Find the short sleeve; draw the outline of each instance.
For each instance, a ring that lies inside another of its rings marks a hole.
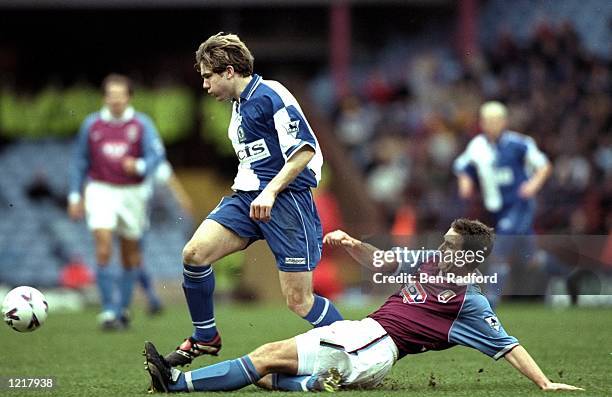
[[[274,115],[274,125],[277,133],[280,146],[285,158],[291,157],[297,150],[306,145],[310,146],[316,150],[316,140],[312,131],[306,119],[300,109],[293,105],[289,105],[281,108]]]
[[[487,300],[482,294],[472,291],[468,291],[462,308],[449,333],[449,342],[476,349],[496,360],[501,358],[519,344],[515,337],[508,335],[498,318],[491,308]]]

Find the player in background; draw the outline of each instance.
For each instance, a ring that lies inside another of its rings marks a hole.
[[[185,365],[202,354],[217,354],[221,347],[221,340],[215,324],[213,297],[215,281],[212,265],[218,259],[245,248],[255,240],[265,239],[275,257],[282,291],[289,309],[316,326],[331,324],[342,317],[329,300],[312,293],[312,272],[321,258],[322,229],[311,191],[319,182],[323,159],[318,142],[297,101],[283,85],[253,73],[253,56],[237,35],[220,33],[210,37],[200,45],[196,53],[196,68],[202,77],[204,90],[219,101],[232,100],[232,112],[228,134],[239,162],[237,174],[232,185],[233,195],[224,198],[202,223],[183,250],[183,288],[194,328],[193,334],[165,358],[172,366]]]
[[[523,263],[532,262],[535,251],[535,242],[532,235],[535,211],[535,197],[551,173],[551,166],[546,156],[540,151],[532,138],[507,129],[507,109],[501,102],[491,101],[483,104],[480,109],[480,123],[483,133],[476,136],[469,142],[466,149],[454,162],[454,172],[458,178],[459,196],[466,200],[473,196],[475,182],[478,182],[486,210],[492,215],[496,223],[495,229],[498,236],[497,248],[488,273],[498,275],[497,285],[492,286],[486,294],[494,308],[502,294],[504,285],[510,271],[510,260],[512,256],[520,256]]]
[[[167,160],[160,163],[154,172],[149,176],[150,190],[150,195],[148,211],[152,210],[153,203],[156,190],[167,188],[181,208],[184,216],[182,220],[191,228],[191,223],[194,213],[193,204],[191,199],[180,181],[174,172],[172,165]],[[151,315],[159,314],[162,310],[163,306],[161,300],[156,292],[152,277],[143,262],[137,270],[138,274],[137,281],[144,291],[148,304],[148,310]],[[146,235],[142,239],[146,239]]]
[[[73,219],[81,219],[85,213],[88,226],[94,235],[97,266],[96,271],[96,281],[101,297],[102,310],[99,320],[103,329],[114,329],[127,327],[128,321],[127,311],[132,298],[134,281],[142,259],[140,240],[147,226],[147,204],[149,196],[149,188],[145,179],[165,157],[164,149],[152,120],[144,114],[135,111],[130,102],[133,92],[131,81],[126,76],[111,74],[105,78],[102,84],[104,96],[104,108],[90,115],[84,120],[76,139],[70,173],[70,191],[68,199],[68,214]],[[121,253],[122,271],[118,280],[115,279],[109,265],[112,255],[113,232],[119,236]],[[118,289],[119,301],[115,301],[115,294]]]
[[[415,275],[416,281],[407,283],[377,310],[361,321],[339,321],[329,326],[314,329],[290,339],[266,344],[247,355],[185,373],[171,367],[158,353],[151,342],[145,342],[146,367],[151,377],[153,390],[163,392],[198,391],[230,391],[252,384],[271,389],[291,391],[334,391],[340,388],[372,388],[380,384],[397,360],[409,354],[417,354],[432,350],[443,350],[459,345],[476,349],[496,360],[503,358],[542,390],[583,390],[572,386],[550,381],[529,354],[514,337],[508,335],[477,285],[448,282],[419,282],[420,274],[430,276],[454,274],[459,275],[479,274],[477,267],[480,263],[476,258],[479,251],[485,257],[492,249],[494,237],[493,230],[478,221],[459,219],[454,221],[445,235],[438,252],[444,253],[440,260],[397,262],[395,258],[375,266],[375,259],[381,251],[372,245],[362,242],[339,230],[327,234],[324,240],[327,244],[344,247],[349,254],[364,266],[379,272]],[[461,262],[456,259],[465,258],[470,250],[474,260]]]

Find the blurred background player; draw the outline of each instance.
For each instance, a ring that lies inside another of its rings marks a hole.
[[[475,183],[479,184],[481,196],[486,209],[494,218],[498,241],[493,262],[489,268],[489,274],[498,273],[498,282],[486,294],[494,307],[500,298],[510,270],[510,262],[513,256],[522,264],[534,260],[535,243],[532,236],[535,211],[535,196],[540,190],[551,172],[551,166],[546,156],[540,151],[532,138],[507,129],[507,107],[500,102],[492,101],[483,104],[480,109],[480,125],[483,132],[472,139],[465,150],[454,162],[454,171],[458,179],[459,194],[461,198],[468,199],[473,197]]]
[[[219,101],[232,100],[232,113],[229,129],[229,137],[240,163],[232,188],[234,195],[224,198],[202,223],[183,250],[184,274],[183,288],[195,330],[177,349],[165,357],[172,366],[189,364],[194,358],[204,354],[217,354],[221,347],[221,339],[215,325],[213,298],[215,280],[211,263],[234,252],[244,249],[255,240],[265,239],[276,259],[282,292],[290,309],[316,327],[330,324],[343,318],[330,301],[312,293],[312,272],[320,260],[322,244],[322,229],[311,191],[319,182],[323,159],[319,145],[297,101],[289,91],[278,82],[265,80],[253,72],[254,59],[246,45],[236,35],[219,33],[210,37],[200,45],[196,53],[196,67],[202,77],[204,90]]]
[[[153,173],[149,177],[150,189],[150,195],[148,211],[153,211],[155,195],[160,189],[168,189],[174,199],[179,205],[183,214],[182,219],[177,220],[187,225],[186,228],[191,228],[194,211],[192,201],[181,182],[177,177],[171,164],[166,160],[161,162]],[[138,274],[137,279],[138,283],[142,288],[147,301],[149,314],[153,315],[158,314],[162,311],[162,302],[155,290],[155,285],[151,275],[143,261],[137,270]],[[140,245],[146,245],[145,241]],[[143,240],[147,239],[145,234]]]
[[[448,282],[441,283],[435,282],[421,283],[416,281],[404,285],[400,291],[390,296],[380,308],[361,321],[340,321],[328,326],[315,329],[290,339],[263,345],[248,355],[184,373],[170,367],[158,353],[152,343],[145,342],[146,365],[151,377],[153,391],[168,392],[195,391],[230,391],[252,384],[275,390],[300,391],[333,391],[343,388],[371,389],[379,385],[397,361],[407,355],[447,349],[459,345],[476,349],[496,360],[503,358],[542,390],[583,390],[570,385],[552,382],[542,371],[524,347],[512,336],[508,335],[477,285]],[[417,281],[421,278],[419,274],[434,276],[452,273],[459,277],[478,273],[478,260],[458,263],[449,259],[457,250],[490,253],[494,239],[493,230],[480,222],[466,219],[457,219],[451,224],[439,249],[444,255],[441,261],[399,263],[394,260],[386,262],[374,271],[380,272],[414,274]],[[353,238],[340,229],[326,235],[324,241],[329,244],[342,247],[363,266],[372,269],[377,247]]]
[[[134,281],[142,259],[140,240],[147,226],[147,205],[149,197],[149,188],[145,180],[146,176],[154,170],[164,157],[164,149],[152,120],[144,114],[135,111],[130,102],[133,92],[131,81],[126,76],[111,74],[103,80],[104,106],[100,111],[88,116],[81,126],[75,144],[70,176],[70,191],[68,199],[68,214],[73,219],[79,219],[86,215],[87,223],[94,236],[97,266],[96,279],[101,298],[102,310],[99,320],[103,329],[121,328],[128,326],[127,310],[131,302]],[[121,252],[122,272],[116,281],[109,265],[112,255],[113,235],[118,233]],[[119,301],[115,301],[117,289],[119,293]]]

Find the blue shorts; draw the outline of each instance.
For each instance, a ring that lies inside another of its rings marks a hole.
[[[252,241],[264,239],[268,244],[276,259],[278,269],[287,272],[313,271],[320,260],[322,245],[322,226],[310,190],[296,191],[285,190],[278,195],[272,208],[270,222],[254,222],[249,216],[251,202],[259,195],[260,191],[245,192],[239,191],[229,196],[224,197],[216,208],[209,214],[207,218],[215,221],[231,230],[240,236],[248,238]]]
[[[493,252],[499,256],[507,258],[512,257],[519,258],[524,264],[533,259],[536,251],[536,245],[533,226],[535,213],[535,204],[534,200],[518,200],[515,204],[503,210],[496,214],[497,222],[495,230],[496,234],[496,239]]]

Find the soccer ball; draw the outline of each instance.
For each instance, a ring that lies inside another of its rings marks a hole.
[[[47,317],[48,305],[43,294],[35,288],[27,286],[20,286],[10,291],[6,296],[2,304],[2,312],[4,320],[8,326],[19,332],[31,332],[43,325]]]

